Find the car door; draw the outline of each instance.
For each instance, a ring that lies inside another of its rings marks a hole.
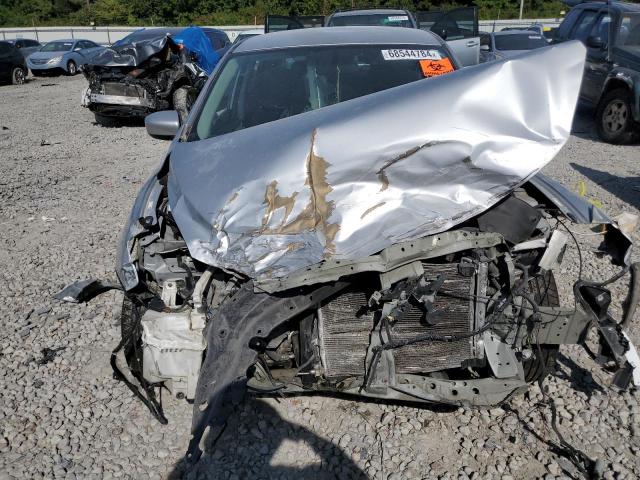
[[[5,78],[10,76],[12,67],[13,65],[12,58],[14,47],[10,43],[6,42],[0,42],[0,77]]]
[[[586,47],[587,38],[591,32],[601,10],[597,9],[586,8],[581,10],[579,15],[576,19],[567,36],[567,40],[580,40]],[[593,92],[597,89],[595,85],[591,84],[593,77],[588,74],[590,67],[588,57],[585,63],[585,73],[581,87],[580,96],[585,99],[589,100],[593,98]]]
[[[477,7],[461,7],[446,11],[417,12],[415,16],[420,29],[432,31],[441,37],[448,45],[462,64],[464,66],[475,65],[479,63],[480,53],[480,44]]]
[[[595,104],[598,102],[607,76],[610,69],[608,52],[609,36],[612,18],[609,12],[604,8],[598,15],[589,32],[586,38],[585,43],[587,50],[583,83],[581,94],[585,99]]]
[[[324,16],[291,16],[271,15],[267,15],[265,22],[265,33],[306,28],[315,28],[324,26]]]

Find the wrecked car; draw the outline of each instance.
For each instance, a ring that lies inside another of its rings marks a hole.
[[[445,44],[436,35],[416,29],[346,28],[285,31],[248,39],[231,49],[198,99],[186,124],[179,126],[176,112],[159,112],[147,117],[147,129],[154,135],[177,133],[163,162],[140,191],[122,235],[116,267],[124,298],[121,342],[112,355],[113,369],[161,422],[166,422],[156,390],[160,387],[194,402],[191,440],[185,458],[196,462],[205,430],[224,423],[233,397],[246,390],[256,394],[334,392],[381,399],[473,406],[498,405],[545,376],[561,344],[581,343],[592,325],[601,333],[604,348],[618,368],[613,382],[622,389],[639,380],[633,348],[621,328],[634,314],[638,285],[620,324],[607,313],[611,296],[605,284],[581,278],[573,285],[575,308],[560,307],[556,272],[569,238],[563,226],[573,223],[607,223],[602,249],[621,267],[618,277],[630,270],[630,240],[601,212],[538,171],[559,152],[569,135],[584,64],[585,49],[578,41],[541,49],[515,58],[461,70]],[[88,280],[62,291],[58,298],[79,302],[111,286]]]
[[[209,28],[190,27],[185,29],[167,28],[145,29],[134,32],[93,58],[90,63],[82,68],[89,85],[83,90],[81,104],[93,111],[98,124],[113,125],[124,119],[141,118],[154,111],[173,109],[179,112],[180,117],[184,120],[200,90],[213,70],[220,57],[216,47],[223,48],[230,42],[225,32]]]

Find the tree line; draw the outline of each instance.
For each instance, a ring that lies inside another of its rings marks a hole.
[[[163,25],[233,25],[262,24],[266,14],[302,15],[326,15],[338,9],[358,7],[392,7],[403,8],[414,11],[446,9],[474,4],[478,6],[481,19],[501,19],[518,18],[520,0],[477,0],[473,2],[468,0],[371,0],[367,1],[349,0],[0,0],[0,26],[10,27],[31,26],[71,25],[85,26],[130,25],[134,26]],[[524,18],[556,18],[565,7],[557,0],[524,0]]]

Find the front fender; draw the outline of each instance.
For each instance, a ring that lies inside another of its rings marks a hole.
[[[608,75],[605,81],[604,91],[606,92],[609,89],[611,82],[619,82],[621,81],[626,84],[632,93],[633,100],[632,101],[632,114],[635,121],[640,123],[640,72],[624,67],[615,67]]]

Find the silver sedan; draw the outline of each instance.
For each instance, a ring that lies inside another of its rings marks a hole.
[[[27,64],[34,76],[57,73],[60,74],[75,75],[83,65],[89,61],[94,55],[105,49],[105,48],[89,40],[77,39],[70,39],[68,40],[58,40],[50,42],[46,44],[36,52],[30,55],[27,60]]]

